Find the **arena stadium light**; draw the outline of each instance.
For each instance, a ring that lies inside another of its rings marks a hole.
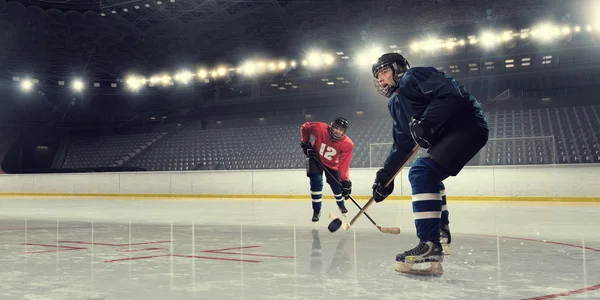
[[[250,76],[250,75],[254,75],[257,70],[256,69],[257,66],[256,65],[253,61],[247,61],[243,63],[241,67],[242,73],[243,74]]]
[[[148,81],[146,78],[137,76],[130,76],[126,79],[126,83],[127,87],[133,91],[137,91],[141,89]]]
[[[33,87],[33,81],[30,79],[26,79],[22,81],[20,85],[21,86],[21,90],[25,92],[30,92]]]
[[[302,62],[303,65],[310,68],[316,69],[334,65],[335,59],[333,55],[314,50],[310,51]]]
[[[318,52],[314,51],[311,51],[307,56],[306,58],[307,66],[314,68],[317,68],[321,66],[323,62],[322,59],[322,54]]]
[[[187,84],[190,83],[191,79],[193,78],[194,74],[189,71],[185,70],[182,70],[175,75],[175,80],[183,84]]]
[[[282,70],[286,69],[287,65],[286,62],[282,61],[280,61],[278,65],[280,71],[281,70]]]
[[[170,84],[172,79],[170,75],[166,74],[163,74],[160,78],[160,83],[164,86],[166,86]]]
[[[483,32],[480,36],[480,42],[481,46],[487,49],[490,49],[497,45],[497,40],[496,35],[491,32]]]
[[[374,46],[361,52],[357,54],[356,58],[358,66],[362,67],[369,66],[370,66],[377,61],[377,60],[381,55],[385,53],[379,46]]]
[[[560,36],[561,31],[559,27],[553,24],[549,23],[542,23],[540,24],[534,27],[534,28],[531,32],[531,36],[535,39],[544,42],[549,42],[556,38]]]
[[[81,79],[77,79],[73,81],[72,85],[72,89],[79,92],[80,91],[82,91],[84,87],[84,84],[82,80]]]
[[[198,71],[197,75],[200,79],[204,79],[208,76],[208,72],[206,70],[202,69]]]

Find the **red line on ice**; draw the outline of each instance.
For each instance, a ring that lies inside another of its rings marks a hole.
[[[249,262],[258,263],[262,261],[255,260],[237,259],[212,257],[204,256],[182,255],[176,254],[170,255],[172,254],[163,254],[165,255],[144,256],[138,257],[124,258],[108,260],[104,260],[103,262],[112,262],[127,261],[145,259],[155,258],[162,257],[168,257],[172,256],[174,257],[193,258],[197,258],[213,260],[233,261],[238,262]]]
[[[238,255],[257,256],[265,257],[280,258],[296,258],[293,256],[280,256],[276,255],[260,254],[248,253],[236,252],[232,252],[214,251],[202,251],[205,252],[214,253],[225,254]]]
[[[28,243],[23,244],[26,245],[36,246],[47,247],[52,247],[56,249],[50,250],[33,251],[23,252],[18,253],[21,254],[32,254],[39,253],[58,252],[76,250],[84,250],[88,248],[80,247],[62,246],[46,244]]]
[[[117,249],[118,252],[133,252],[150,251],[165,250],[169,250],[166,248],[143,248],[139,249]]]
[[[87,244],[105,246],[116,246],[120,247],[124,246],[145,245],[152,244],[169,243],[173,241],[162,241],[146,242],[134,243],[128,244],[130,243],[122,244],[101,243],[92,242],[76,241],[57,241],[60,243],[68,243],[83,244]]]
[[[202,252],[216,252],[230,250],[244,249],[249,248],[257,248],[261,246],[244,246],[242,247],[236,247],[220,249],[212,250],[206,250]]]

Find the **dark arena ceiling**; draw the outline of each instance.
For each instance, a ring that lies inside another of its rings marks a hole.
[[[3,75],[10,76],[11,72],[31,72],[50,77],[70,76],[83,73],[87,77],[112,79],[134,70],[140,72],[153,72],[160,68],[171,69],[186,65],[198,65],[204,63],[235,63],[243,60],[246,56],[259,54],[273,57],[298,56],[308,47],[318,45],[334,49],[351,47],[379,39],[394,40],[412,33],[456,26],[474,26],[531,16],[555,16],[569,10],[566,5],[577,1],[551,0],[543,1],[523,0],[326,0],[60,0],[0,0],[0,63]]]

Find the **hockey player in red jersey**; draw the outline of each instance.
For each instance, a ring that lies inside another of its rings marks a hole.
[[[329,125],[322,122],[306,122],[301,127],[301,147],[308,158],[307,163],[307,175],[310,179],[310,188],[312,201],[313,213],[312,221],[318,223],[322,205],[323,175],[324,171],[321,165],[315,159],[319,160],[322,164],[330,172],[325,172],[327,182],[330,186],[335,198],[339,209],[344,216],[347,212],[344,202],[350,195],[352,186],[349,175],[349,168],[352,158],[352,154],[354,147],[352,140],[345,134],[348,128],[348,121],[344,118],[338,117]],[[310,142],[311,136],[315,137],[313,143]]]

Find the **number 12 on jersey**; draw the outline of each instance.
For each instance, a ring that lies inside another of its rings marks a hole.
[[[333,157],[334,156],[338,153],[337,152],[334,148],[323,143],[321,143],[319,154],[322,156],[326,159],[331,161]]]

